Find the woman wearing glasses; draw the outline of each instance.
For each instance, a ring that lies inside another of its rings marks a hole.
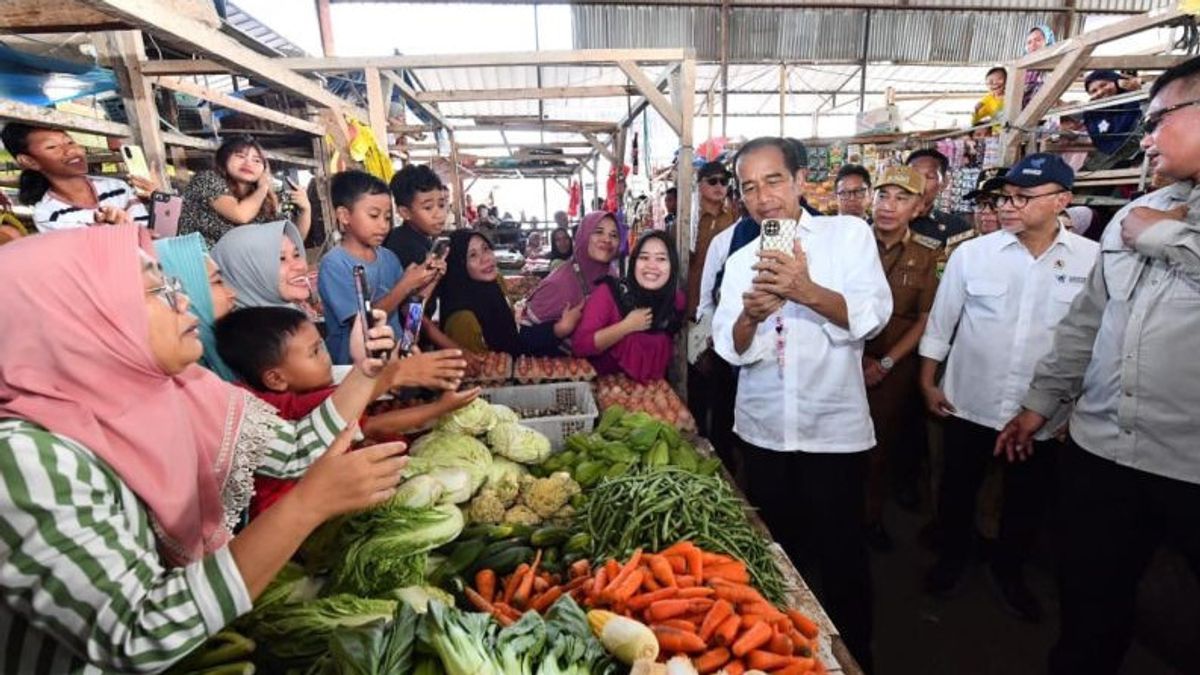
[[[0,603],[0,649],[19,672],[159,671],[174,663],[245,611],[315,527],[332,516],[369,507],[391,496],[403,470],[402,444],[385,444],[347,454],[346,420],[357,419],[372,396],[381,361],[366,361],[318,410],[299,422],[283,422],[266,405],[195,364],[203,351],[187,299],[151,258],[149,237],[130,225],[49,233],[15,242],[0,251],[0,281],[9,292],[0,324],[0,478],[0,583],[5,601]],[[231,531],[249,500],[254,474],[303,478],[295,490],[235,536]],[[389,328],[373,330],[372,350],[394,344]]]

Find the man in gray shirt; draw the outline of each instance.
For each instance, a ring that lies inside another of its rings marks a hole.
[[[1144,124],[1146,134],[1142,144],[1156,172],[1178,182],[1126,205],[1114,218],[1101,240],[1101,258],[1055,334],[1053,351],[1038,366],[1022,411],[1007,425],[997,440],[996,453],[1020,462],[1032,455],[1032,435],[1063,406],[1075,405],[1070,424],[1071,442],[1062,457],[1064,529],[1060,537],[1061,633],[1050,655],[1050,673],[1116,673],[1131,639],[1137,583],[1158,543],[1167,538],[1177,544],[1200,577],[1200,146],[1200,57],[1167,70],[1154,84]]]

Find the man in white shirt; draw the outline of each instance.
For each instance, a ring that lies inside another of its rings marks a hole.
[[[1051,351],[1054,330],[1083,286],[1098,254],[1098,245],[1059,226],[1056,215],[1071,202],[1074,171],[1057,156],[1039,153],[1026,156],[1004,176],[1003,192],[996,196],[1002,230],[963,243],[948,260],[919,350],[922,362],[921,386],[929,411],[945,419],[945,466],[938,497],[938,513],[943,535],[942,552],[924,581],[927,592],[944,595],[953,589],[966,566],[978,491],[988,466],[999,430],[1018,411],[1038,361]],[[1004,465],[1004,493],[998,546],[990,568],[1007,608],[1029,622],[1041,620],[1041,607],[1024,582],[1022,572],[1025,555],[1032,545],[1054,480],[1052,448],[1046,447],[1030,462]],[[1036,437],[1040,444],[1049,446],[1064,420],[1058,420]],[[934,382],[937,366],[949,357],[941,389]]]
[[[734,431],[741,440],[749,497],[788,554],[806,570],[815,568],[819,576],[817,593],[854,657],[870,671],[871,596],[869,562],[861,527],[864,510],[867,452],[875,443],[862,369],[864,342],[881,330],[891,316],[892,298],[869,226],[856,217],[813,217],[799,207],[805,178],[798,148],[789,140],[768,137],[752,140],[738,152],[734,167],[746,208],[755,228],[774,218],[784,222],[780,228],[794,229],[794,239],[785,251],[761,251],[761,236],[735,251],[726,262],[713,328],[714,347],[721,357],[739,368]]]

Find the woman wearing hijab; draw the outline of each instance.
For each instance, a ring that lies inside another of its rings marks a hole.
[[[218,354],[213,329],[215,322],[229,313],[235,304],[236,294],[231,285],[226,284],[218,267],[208,253],[202,236],[198,232],[182,236],[156,240],[153,245],[165,275],[179,279],[184,293],[189,297],[189,310],[199,321],[199,335],[204,348],[200,364],[212,371],[228,382],[236,382],[236,376]]]
[[[212,250],[212,257],[224,275],[225,279],[237,292],[236,308],[273,306],[297,308],[311,297],[311,287],[308,280],[308,268],[302,239],[296,226],[289,221],[240,226],[223,235]]]
[[[620,243],[616,215],[606,211],[594,211],[584,218],[575,235],[572,255],[568,264],[563,264],[536,286],[529,296],[523,315],[520,338],[527,351],[535,355],[561,356],[565,350],[561,342],[569,337],[579,322],[584,300],[595,288],[597,283],[611,273],[613,261],[618,254]]]
[[[315,527],[331,517],[375,505],[392,495],[404,465],[402,444],[384,444],[347,454],[346,419],[357,419],[370,399],[382,363],[376,360],[354,370],[329,400],[301,422],[284,422],[266,405],[195,364],[202,349],[186,298],[175,279],[163,276],[150,254],[149,237],[130,225],[54,232],[24,239],[0,249],[0,282],[8,293],[0,317],[0,473],[0,635],[0,649],[13,672],[49,673],[159,671],[174,663],[247,610]],[[249,501],[252,474],[303,478],[296,490],[235,536],[231,530]],[[373,350],[394,344],[387,327],[374,330]]]
[[[571,337],[574,354],[589,358],[599,375],[622,372],[639,382],[664,378],[673,354],[674,334],[679,330],[686,302],[684,293],[678,289],[678,263],[673,244],[664,231],[649,231],[634,246],[629,272],[622,279],[606,278],[586,301],[580,323]]]
[[[552,272],[571,259],[573,250],[572,239],[569,230],[564,227],[559,227],[554,230],[551,235],[550,258],[550,271]]]
[[[1029,54],[1056,43],[1056,36],[1052,29],[1046,24],[1039,24],[1031,28],[1027,35],[1025,43],[1025,53]],[[1026,107],[1043,84],[1045,76],[1045,71],[1027,70],[1025,74],[1022,107]]]
[[[521,353],[514,314],[505,294],[490,241],[480,232],[460,229],[451,234],[447,263],[447,272],[438,289],[443,330],[458,345],[471,353],[503,352],[515,355]]]

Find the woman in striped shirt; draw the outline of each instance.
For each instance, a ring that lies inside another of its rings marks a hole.
[[[357,419],[373,393],[379,360],[365,361],[325,403],[300,422],[283,422],[266,405],[195,364],[202,350],[187,298],[173,279],[164,278],[150,254],[149,238],[130,225],[48,233],[0,249],[0,284],[8,290],[0,322],[0,610],[0,673],[156,672],[172,664],[246,610],[311,531],[329,517],[379,503],[393,493],[404,463],[401,444],[384,444],[346,454],[351,431],[343,420]],[[231,528],[250,499],[253,472],[280,478],[304,476],[295,490],[233,537]],[[390,328],[372,329],[371,350],[393,345]]]

